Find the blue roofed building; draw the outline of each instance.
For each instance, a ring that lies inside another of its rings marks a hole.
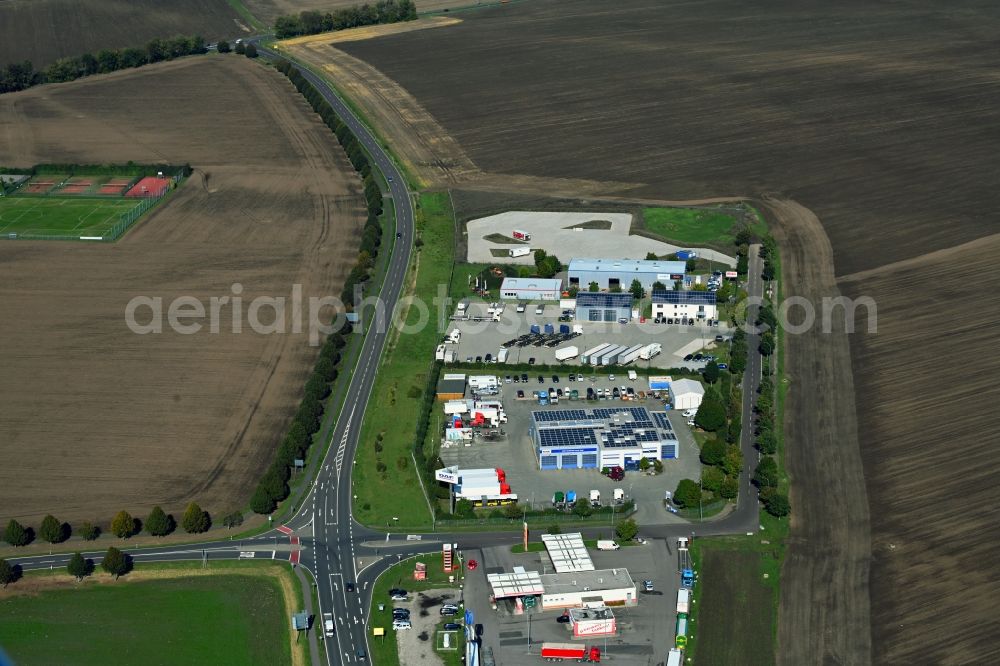
[[[628,469],[636,468],[642,458],[666,460],[679,458],[678,441],[665,412],[650,412],[646,407],[615,407],[609,408],[540,410],[532,412],[529,433],[535,445],[539,466],[543,470],[568,469],[595,469],[618,466]]]
[[[638,279],[646,291],[652,290],[654,283],[659,282],[666,286],[670,286],[676,281],[685,279],[686,262],[681,261],[575,258],[570,260],[568,271],[568,282],[570,287],[578,287],[581,293],[586,292],[591,282],[596,282],[600,288],[605,290],[619,287],[626,292],[634,279]]]

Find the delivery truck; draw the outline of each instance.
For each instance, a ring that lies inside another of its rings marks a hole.
[[[683,660],[683,652],[677,648],[673,648],[669,651],[666,666],[682,666]]]
[[[612,540],[597,540],[597,550],[608,551],[618,550],[621,546]]]
[[[642,360],[649,360],[662,352],[662,347],[660,343],[650,343],[644,347],[638,356]]]
[[[501,348],[498,352],[496,356],[498,363],[506,363],[508,356],[508,348]]]
[[[526,241],[531,241],[531,234],[527,232],[520,230],[514,229],[516,230],[512,230],[512,237],[517,240]]]
[[[615,488],[613,492],[614,502],[617,506],[625,503],[625,493],[624,489],[619,488]]]
[[[593,489],[589,493],[590,504],[595,508],[601,507],[601,495],[599,490]]]
[[[579,355],[579,349],[575,346],[570,346],[566,347],[560,348],[555,351],[555,356],[556,360],[562,362],[574,358]]]
[[[541,649],[541,657],[547,661],[555,661],[600,662],[601,654],[600,649],[595,646],[588,646],[569,643],[551,643],[547,642],[542,644]]]
[[[690,597],[691,591],[685,587],[678,590],[677,599],[676,612],[681,613],[689,613]]]

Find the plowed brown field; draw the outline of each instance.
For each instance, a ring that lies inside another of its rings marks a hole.
[[[75,56],[107,48],[142,47],[149,39],[199,34],[208,40],[245,35],[250,29],[225,0],[175,0],[168,2],[153,0],[1,0],[0,5],[0,66],[28,59],[39,69],[62,57]]]
[[[244,310],[255,295],[287,296],[297,282],[307,296],[337,294],[356,253],[354,234],[365,219],[359,184],[336,140],[281,75],[243,58],[199,57],[0,97],[0,163],[162,161],[195,165],[196,174],[117,244],[5,241],[0,246],[0,346],[4,358],[0,381],[0,435],[6,460],[0,468],[0,515],[31,520],[50,512],[65,520],[106,519],[122,507],[143,516],[154,503],[178,514],[192,498],[215,514],[243,505],[294,410],[318,350],[306,344],[306,334],[262,335],[250,331],[243,315],[243,334],[231,333],[231,308],[223,308],[221,332],[135,334],[125,324],[125,306],[135,296],[163,297],[164,311],[175,296],[231,296],[234,282],[243,285]]]
[[[421,180],[468,189],[675,199],[762,195],[788,256],[784,269],[788,293],[811,297],[871,295],[879,304],[878,334],[789,336],[788,462],[797,509],[783,578],[778,649],[781,663],[912,663],[922,654],[940,663],[993,663],[1000,654],[1000,632],[989,629],[990,599],[1000,596],[1000,582],[991,559],[1000,487],[984,477],[1000,466],[995,384],[1000,357],[992,351],[999,308],[989,256],[996,251],[994,211],[1000,207],[995,150],[1000,141],[1000,55],[994,46],[1000,27],[1000,5],[978,0],[955,7],[925,0],[900,3],[770,3],[765,9],[736,0],[682,3],[641,0],[536,1],[463,14],[461,25],[311,50],[307,55],[367,106],[372,121]]]

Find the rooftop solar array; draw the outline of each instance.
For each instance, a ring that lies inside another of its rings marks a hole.
[[[661,291],[657,290],[652,293],[652,303],[681,304],[712,305],[716,304],[716,293],[705,291],[685,291],[669,290]]]
[[[569,427],[567,428],[561,428],[543,429],[539,431],[539,439],[542,446],[589,446],[596,447],[598,443],[596,432],[594,427]]]
[[[580,533],[570,533],[572,534],[542,535],[542,539],[545,545],[556,572],[561,573],[589,571],[596,570]]]
[[[576,307],[604,307],[608,308],[617,307],[631,307],[633,302],[632,294],[625,293],[578,292],[576,299]]]
[[[644,407],[622,407],[609,408],[542,410],[532,412],[539,444],[544,447],[571,447],[596,446],[600,443],[604,448],[634,448],[649,444],[677,440],[665,412],[651,412]]]

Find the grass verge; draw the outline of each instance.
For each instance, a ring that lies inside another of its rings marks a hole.
[[[79,585],[63,572],[30,572],[0,597],[0,642],[18,664],[45,664],[66,663],[69,654],[74,664],[161,663],[168,652],[172,662],[230,664],[256,663],[305,665],[309,661],[306,644],[294,646],[289,626],[290,598],[300,589],[289,568],[276,563],[214,562],[208,570],[189,563],[139,565],[127,576],[113,583],[106,574],[97,574]]]
[[[737,221],[729,214],[706,209],[670,208],[644,208],[643,213],[643,222],[646,230],[676,244],[727,246],[732,244],[733,228]]]
[[[424,387],[433,362],[434,350],[443,331],[435,313],[424,308],[421,303],[432,306],[440,288],[446,288],[452,277],[455,226],[448,193],[428,193],[420,196],[415,216],[419,243],[407,282],[406,294],[415,297],[415,304],[406,311],[405,320],[408,330],[390,342],[377,376],[362,427],[353,475],[355,518],[364,524],[376,527],[430,528],[432,523],[427,503],[420,485],[411,455]],[[377,448],[376,437],[380,433],[383,439]]]

